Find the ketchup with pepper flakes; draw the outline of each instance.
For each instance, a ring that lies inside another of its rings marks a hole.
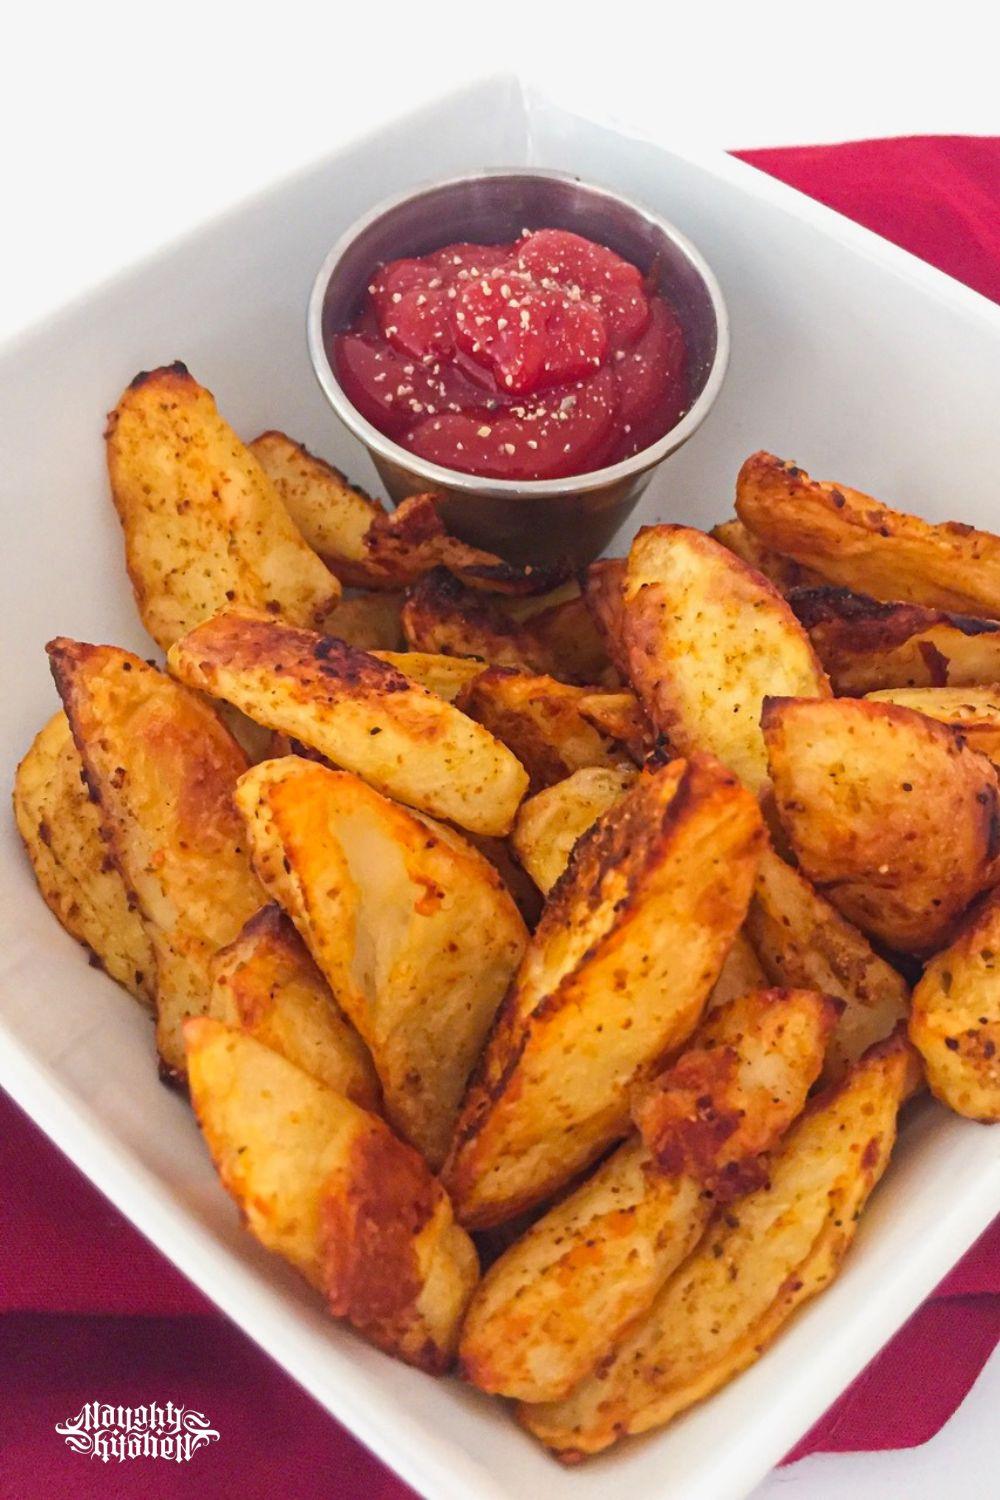
[[[362,312],[348,331],[333,336],[330,357],[343,390],[357,410],[385,435],[421,458],[454,470],[511,481],[574,476],[618,462],[649,446],[676,424],[689,405],[684,341],[677,316],[662,295],[650,291],[638,269],[609,250],[573,233],[552,229],[526,232],[511,245],[452,244],[423,257],[393,261],[375,270]]]

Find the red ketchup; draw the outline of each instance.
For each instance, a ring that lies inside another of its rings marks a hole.
[[[332,364],[347,398],[379,431],[423,459],[454,470],[511,481],[575,476],[618,462],[649,446],[676,424],[689,405],[684,339],[677,316],[663,296],[649,291],[639,270],[606,248],[570,232],[549,229],[525,233],[511,245],[452,244],[423,257],[393,261],[374,271],[364,308],[350,329],[331,337]]]

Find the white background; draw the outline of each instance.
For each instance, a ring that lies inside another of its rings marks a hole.
[[[952,0],[944,7],[844,0],[839,4],[673,0],[518,4],[325,0],[320,6],[280,0],[271,3],[63,4],[37,0],[4,22],[5,77],[0,99],[5,221],[0,299],[0,337],[14,333],[116,270],[277,176],[424,98],[490,71],[511,69],[571,102],[639,124],[655,120],[659,132],[731,148],[917,133],[1000,133],[996,74],[1000,25],[993,0]],[[1000,1355],[995,1356],[966,1404],[934,1442],[917,1451],[888,1455],[819,1456],[771,1477],[755,1500],[935,1500],[948,1494],[982,1497],[998,1494]]]

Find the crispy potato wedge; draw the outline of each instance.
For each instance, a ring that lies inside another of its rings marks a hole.
[[[513,755],[479,724],[380,660],[341,641],[246,612],[228,612],[214,618],[176,644],[168,654],[169,669],[182,681],[236,705],[258,722],[286,734],[401,801],[486,835],[507,834],[529,779]]]
[[[87,790],[84,769],[65,714],[61,709],[52,717],[36,737],[16,772],[13,799],[15,818],[43,899],[66,931],[87,949],[92,960],[148,1008],[154,1004],[156,960],[142,920],[130,901],[125,884],[101,836],[101,817]]]
[[[356,1030],[337,1005],[330,990],[290,919],[273,903],[260,908],[231,943],[219,950],[212,963],[213,988],[207,1013],[231,1029],[244,1032],[276,1051],[326,1086],[346,1095],[362,1108],[380,1112],[381,1091],[370,1054]]]
[[[356,777],[293,756],[255,766],[239,783],[235,798],[246,822],[253,861],[262,882],[291,916],[340,1005],[369,1047],[384,1091],[387,1118],[436,1168],[443,1159],[466,1082],[527,942],[527,931],[513,901],[492,865],[455,832],[394,804]]]
[[[461,692],[485,669],[485,664],[473,659],[415,651],[375,651],[371,653],[426,689],[449,702],[455,702]]]
[[[269,430],[261,434],[248,445],[302,536],[344,586],[373,589],[402,587],[370,556],[365,538],[375,520],[386,515],[382,504],[348,481],[341,472],[280,431]]]
[[[963,911],[977,895],[997,880],[1000,849],[1000,785],[995,767],[983,756],[968,749],[954,731],[907,708],[855,699],[819,700],[768,698],[762,718],[778,813],[803,871],[848,919],[893,949],[919,955],[932,953],[948,941]]]
[[[603,642],[608,657],[624,682],[628,681],[629,664],[623,637],[623,592],[627,562],[626,558],[600,558],[586,569],[581,582],[582,596]]]
[[[1000,1122],[1000,892],[994,892],[968,915],[950,946],[932,957],[913,993],[909,1033],[924,1062],[928,1083],[936,1098],[959,1114],[983,1122]]]
[[[536,642],[549,653],[558,666],[557,677],[567,681],[597,685],[617,686],[619,680],[611,662],[603,638],[582,595],[556,603],[531,615],[524,622]]]
[[[914,710],[949,726],[960,733],[966,744],[996,763],[1000,762],[1000,682],[989,686],[908,688],[898,688],[872,692],[865,696],[871,701],[890,702]]]
[[[588,695],[584,689],[545,675],[530,674],[503,667],[492,667],[475,675],[457,697],[457,706],[510,749],[529,775],[529,792],[534,793],[563,780],[585,766],[613,767],[622,763],[625,755],[608,737],[601,734],[581,713],[580,704]]]
[[[402,612],[404,597],[402,593],[389,593],[367,592],[340,599],[324,616],[318,627],[325,634],[332,635],[361,650],[396,652],[403,646]]]
[[[769,694],[809,697],[826,697],[831,690],[806,634],[777,589],[713,539],[686,526],[664,525],[641,529],[630,550],[624,586],[624,636],[631,682],[651,721],[682,754],[699,749],[711,751],[757,795],[767,786],[767,759],[759,722],[762,701]]]
[[[591,767],[583,769],[525,801],[520,808],[511,836],[511,847],[542,893],[548,894],[566,868],[571,853],[578,840],[636,780],[637,772],[620,766],[611,768]]]
[[[762,835],[761,815],[752,797],[714,761],[702,757],[644,773],[575,846],[567,870],[548,901],[463,1106],[444,1176],[461,1223],[488,1228],[551,1196],[628,1129],[628,1092],[637,1079],[691,1034],[747,909]]]
[[[126,651],[58,638],[48,646],[51,667],[101,820],[102,835],[142,919],[155,956],[156,1037],[161,1066],[167,1076],[181,1078],[185,1067],[182,1025],[186,1018],[206,1013],[211,990],[211,963],[217,948],[231,942],[265,899],[249,864],[243,827],[232,800],[237,778],[247,769],[247,758],[205,700]]]
[[[252,1037],[207,1017],[189,1021],[185,1028],[191,1097],[198,1121],[222,1183],[239,1206],[246,1227],[262,1245],[283,1257],[323,1294],[331,1313],[347,1320],[376,1346],[430,1373],[442,1373],[452,1362],[463,1312],[478,1277],[477,1255],[469,1237],[455,1224],[448,1199],[416,1152],[396,1138],[384,1122]]]
[[[516,596],[506,596],[503,601],[504,612],[512,618],[521,622],[561,604],[581,597],[580,583],[573,577],[540,594]]]
[[[699,1240],[717,1201],[729,1201],[765,1180],[759,1153],[773,1146],[801,1110],[821,1066],[825,1041],[836,1015],[835,1003],[808,992],[767,990],[748,995],[714,1014],[676,1065],[645,1093],[638,1119],[651,1130],[655,1149],[633,1139],[617,1149],[585,1183],[543,1217],[491,1267],[471,1302],[460,1342],[460,1363],[464,1376],[484,1390],[532,1402],[558,1400],[592,1371]]]
[[[423,652],[478,658],[488,664],[563,678],[565,674],[554,650],[535,633],[532,617],[522,623],[517,621],[486,595],[466,587],[446,569],[436,568],[420,579],[411,590],[402,612],[403,629],[410,649]]]
[[[838,695],[859,696],[878,690],[906,687],[975,685],[1000,681],[1000,622],[953,614],[913,604],[884,603],[846,589],[828,587],[793,591],[788,600],[806,629]]]
[[[854,1238],[858,1218],[887,1164],[895,1140],[897,1112],[909,1089],[912,1064],[908,1044],[896,1036],[867,1054],[838,1086],[817,1098],[771,1158],[769,1184],[741,1201],[737,1214],[722,1216],[687,1260],[667,1281],[648,1310],[607,1359],[561,1402],[519,1406],[519,1420],[564,1462],[572,1464],[626,1436],[661,1426],[726,1383],[760,1356],[797,1309],[833,1279]]]
[[[529,929],[533,930],[539,919],[544,903],[542,894],[529,874],[516,859],[509,841],[470,833],[466,830],[458,830],[464,838],[487,859],[497,872],[516,905]]]
[[[812,479],[803,469],[763,451],[746,459],[737,478],[736,509],[739,519],[764,546],[790,557],[831,581],[887,601],[905,601],[992,618],[1000,617],[1000,537],[957,522],[934,524],[891,508],[861,492]]]
[[[762,853],[744,931],[771,984],[811,988],[841,1000],[844,1007],[828,1047],[824,1071],[824,1081],[833,1082],[872,1045],[890,1035],[909,1012],[909,989],[902,975],[874,951],[864,935],[808,883],[807,879],[766,845]]]
[[[767,988],[769,979],[747,934],[749,912],[747,922],[735,936],[713,989],[706,1009],[707,1013],[753,990]]]
[[[584,694],[580,699],[578,707],[581,715],[603,735],[623,746],[639,766],[655,748],[655,732],[637,698],[628,690]]]
[[[739,520],[733,519],[713,526],[708,534],[773,583],[785,596],[794,588],[817,586],[825,583],[821,576],[790,558],[766,548]]]
[[[179,363],[137,375],[109,416],[106,436],[111,493],[125,533],[127,567],[142,622],[164,651],[189,630],[231,603],[273,612],[299,625],[315,625],[340,596],[340,585],[298,531],[260,465],[218,413],[213,397]]]

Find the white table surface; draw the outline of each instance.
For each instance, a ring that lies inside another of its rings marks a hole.
[[[15,333],[164,241],[382,118],[485,72],[511,68],[570,102],[721,146],[761,146],[916,133],[1000,134],[1000,106],[996,90],[997,21],[983,0],[957,0],[925,19],[913,4],[844,0],[836,9],[775,0],[740,6],[721,0],[679,6],[623,0],[600,10],[589,0],[563,5],[469,7],[450,0],[364,5],[173,0],[166,9],[102,0],[82,7],[38,0],[4,21],[5,80],[0,95],[0,138],[4,143],[4,273],[0,280],[0,337]],[[755,1492],[754,1500],[936,1500],[947,1495],[984,1497],[999,1493],[1000,1352],[996,1353],[959,1411],[933,1441],[919,1449],[872,1455],[819,1455],[774,1474]]]

